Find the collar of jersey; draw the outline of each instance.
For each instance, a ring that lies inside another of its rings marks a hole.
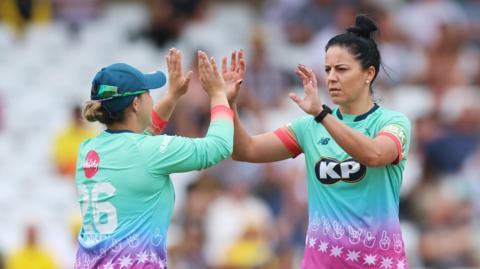
[[[111,134],[126,133],[133,133],[133,131],[127,130],[118,130],[106,129],[105,131]]]
[[[336,115],[338,119],[343,120],[345,119],[343,118],[350,120],[353,118],[353,122],[357,122],[365,119],[371,114],[376,111],[379,107],[379,105],[375,103],[374,104],[374,105],[370,110],[365,113],[360,115],[356,115],[342,114],[339,108],[337,108]]]

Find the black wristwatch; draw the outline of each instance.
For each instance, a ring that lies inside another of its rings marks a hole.
[[[323,110],[313,119],[318,123],[321,123],[322,121],[327,115],[332,113],[332,111],[326,104],[322,105]]]

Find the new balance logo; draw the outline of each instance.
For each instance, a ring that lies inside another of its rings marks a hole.
[[[315,168],[315,173],[317,178],[321,183],[326,184],[333,184],[339,181],[343,181],[348,183],[352,183],[356,182],[360,180],[365,176],[366,172],[366,167],[352,159],[348,159],[341,162],[337,160],[333,159],[322,158],[316,163]]]
[[[327,145],[331,139],[332,138],[326,137],[321,138],[318,142],[318,144],[325,145]]]

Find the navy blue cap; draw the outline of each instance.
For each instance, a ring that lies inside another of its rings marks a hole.
[[[166,84],[166,77],[164,73],[160,71],[148,74],[144,74],[135,68],[125,63],[117,63],[101,69],[95,76],[92,82],[91,100],[101,101],[103,107],[107,109],[110,112],[121,111],[131,103],[136,95],[140,94],[148,90],[160,88]]]

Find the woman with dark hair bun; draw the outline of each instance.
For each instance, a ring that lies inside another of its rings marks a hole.
[[[282,160],[304,153],[308,178],[309,220],[304,257],[301,268],[306,269],[331,268],[407,268],[407,264],[399,219],[399,192],[410,143],[410,122],[403,114],[381,107],[373,101],[373,83],[378,74],[381,61],[380,54],[372,35],[377,29],[375,23],[366,16],[357,16],[355,25],[347,28],[345,32],[330,39],[326,46],[325,81],[332,102],[339,107],[331,109],[323,104],[319,97],[316,77],[312,70],[300,64],[295,72],[303,82],[305,96],[301,98],[294,93],[290,94],[291,99],[308,114],[273,132],[250,136],[242,125],[236,112],[234,120],[235,129],[233,158],[239,161],[260,163]],[[243,76],[245,69],[230,68],[238,72],[228,72],[224,67],[224,76],[227,81],[239,81]],[[228,98],[233,108],[239,88],[238,82],[236,87],[229,87]],[[243,63],[243,54],[236,55],[240,60],[233,63]]]

